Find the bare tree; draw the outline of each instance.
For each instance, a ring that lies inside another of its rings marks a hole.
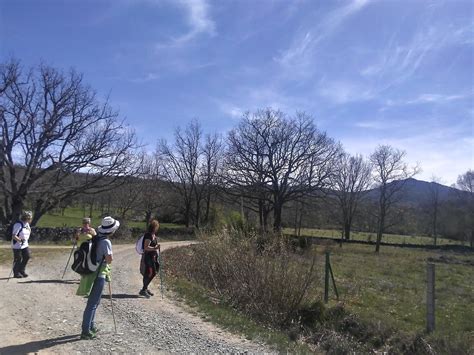
[[[438,220],[440,209],[441,202],[440,201],[440,193],[441,185],[439,184],[440,178],[433,176],[429,185],[427,193],[428,211],[429,218],[431,227],[431,234],[433,238],[433,242],[436,247],[437,244],[438,224]]]
[[[456,187],[460,190],[464,192],[460,196],[466,205],[467,217],[467,225],[470,232],[470,244],[471,248],[474,247],[474,170],[468,170],[467,172],[459,176],[457,180]]]
[[[206,205],[204,219],[205,223],[209,223],[209,216],[212,199],[217,193],[217,186],[219,183],[218,177],[220,176],[223,158],[223,142],[221,136],[217,134],[212,135],[208,134],[205,139],[205,143],[202,151],[203,155],[203,162],[200,185],[202,187]]]
[[[201,224],[201,215],[204,201],[206,204],[206,219],[208,215],[209,207],[211,200],[211,186],[215,183],[217,174],[219,167],[222,145],[218,135],[207,135],[203,143],[203,135],[201,127],[197,120],[193,120],[183,131],[178,127],[175,132],[175,142],[171,147],[165,140],[159,141],[158,153],[162,160],[164,177],[176,190],[182,198],[185,222],[188,227],[193,220],[195,226],[199,228]]]
[[[353,219],[357,212],[360,203],[371,183],[371,167],[369,163],[365,161],[361,155],[351,156],[346,153],[340,155],[335,162],[336,166],[335,172],[331,178],[331,185],[330,195],[335,199],[338,211],[339,219],[342,225],[344,238],[349,241]]]
[[[297,113],[293,118],[288,118],[280,111],[268,109],[258,111],[253,114],[247,113],[243,118],[238,127],[229,133],[225,167],[227,174],[227,183],[230,189],[237,188],[249,198],[256,200],[263,204],[269,202],[273,211],[273,227],[275,231],[280,231],[282,222],[282,209],[285,203],[310,194],[327,185],[333,168],[333,160],[340,151],[340,147],[324,133],[318,131],[310,117],[302,113]]]
[[[144,154],[143,160],[143,164],[140,169],[139,174],[141,179],[140,190],[140,208],[144,213],[145,223],[148,224],[152,217],[154,212],[157,212],[158,208],[163,205],[165,199],[163,197],[163,184],[162,180],[163,175],[161,163],[157,155],[150,155]]]
[[[384,233],[387,227],[389,227],[388,220],[390,214],[402,196],[401,192],[406,183],[407,179],[412,177],[417,174],[420,170],[418,166],[411,168],[403,161],[406,154],[405,151],[399,150],[388,145],[379,145],[370,157],[373,170],[373,178],[377,186],[378,192],[378,207],[376,212],[378,225],[377,229],[376,252],[380,251],[380,244]]]
[[[0,156],[1,160],[0,189],[4,196],[3,205],[0,209],[0,221],[5,224],[18,217],[28,198],[32,200],[34,211],[33,225],[45,213],[63,201],[82,193],[93,193],[112,188],[119,177],[133,172],[131,153],[137,144],[134,132],[124,126],[123,122],[118,120],[118,113],[111,108],[107,101],[100,103],[94,91],[83,83],[82,76],[73,70],[65,73],[45,65],[24,72],[18,62],[12,61],[0,65],[0,123],[1,127]]]
[[[226,188],[226,192],[234,198],[239,198],[243,206],[245,200],[247,208],[258,213],[259,223],[262,231],[267,231],[269,213],[272,211],[271,203],[272,203],[271,193],[267,187],[268,179],[265,172],[268,170],[266,159],[266,147],[262,134],[268,135],[268,131],[264,126],[264,122],[256,117],[252,118],[248,112],[237,128],[229,132],[227,139],[227,149],[224,160],[223,181]]]

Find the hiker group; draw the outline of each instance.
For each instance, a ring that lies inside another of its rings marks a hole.
[[[72,255],[74,256],[71,268],[82,276],[76,294],[87,298],[87,303],[83,313],[81,339],[87,340],[95,338],[98,331],[95,322],[95,316],[98,305],[99,306],[105,283],[108,282],[110,296],[112,301],[111,280],[111,266],[113,259],[112,243],[109,238],[120,228],[120,221],[108,216],[103,218],[100,226],[96,230],[91,227],[91,218],[84,218],[82,227],[77,230],[73,238],[74,243],[67,263],[63,273],[63,278]],[[145,233],[139,239],[136,244],[136,250],[141,255],[140,272],[143,277],[143,286],[139,293],[142,297],[149,298],[154,295],[148,287],[160,269],[160,247],[157,236],[160,223],[156,220],[152,220],[149,224]],[[31,232],[30,224],[32,219],[32,211],[25,211],[14,225],[11,231],[12,239],[12,248],[14,257],[12,271],[14,278],[20,278],[29,277],[25,270],[30,256],[29,246],[28,242]],[[115,317],[113,311],[113,303],[111,303],[113,316],[115,325]]]

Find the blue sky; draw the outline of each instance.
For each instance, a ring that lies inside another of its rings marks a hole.
[[[471,0],[306,0],[281,1],[259,0],[223,1],[197,0],[0,0],[0,55],[2,59],[15,56],[26,66],[36,65],[41,61],[63,69],[73,67],[84,74],[85,80],[104,98],[109,94],[112,102],[152,152],[159,138],[172,138],[174,127],[186,125],[193,118],[199,118],[205,131],[225,133],[237,123],[243,112],[267,107],[277,108],[291,114],[298,110],[311,115],[318,127],[343,144],[348,152],[369,155],[378,144],[390,144],[407,152],[407,162],[420,162],[423,170],[418,178],[428,180],[434,175],[447,185],[455,182],[457,176],[474,167],[474,6]]]

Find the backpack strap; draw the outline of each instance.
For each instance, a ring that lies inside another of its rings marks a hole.
[[[16,235],[14,236],[19,237],[20,233],[24,227],[24,225],[22,221],[20,220],[19,220],[13,224],[19,223],[21,224],[21,228],[19,230],[16,234]],[[14,239],[12,240],[14,241],[13,244],[18,243],[18,241]]]

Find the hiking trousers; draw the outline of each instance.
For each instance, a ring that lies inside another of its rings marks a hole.
[[[23,249],[11,249],[13,250],[14,260],[14,264],[13,269],[14,275],[17,275],[21,273],[25,273],[25,269],[29,259],[30,259],[30,254],[29,247],[27,247]]]
[[[159,269],[158,256],[157,252],[145,252],[143,256],[143,262],[144,266],[143,275],[143,290],[147,289],[149,285],[156,275]]]
[[[83,314],[82,330],[82,334],[86,334],[90,332],[90,330],[94,327],[95,315],[97,308],[100,303],[101,297],[105,283],[105,278],[97,277],[93,285],[92,289],[89,295],[86,307]]]

